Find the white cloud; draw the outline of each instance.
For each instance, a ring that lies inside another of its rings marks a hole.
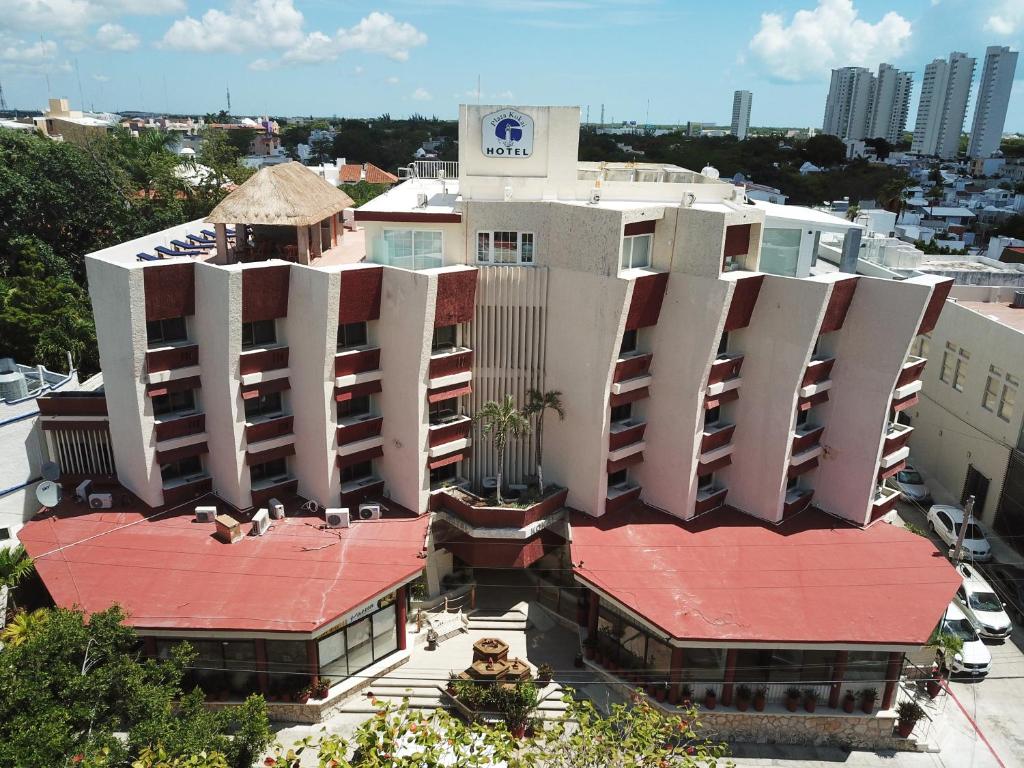
[[[57,61],[59,47],[55,41],[41,39],[35,42],[28,42],[8,35],[0,31],[0,71],[30,74],[36,74],[70,70],[69,63]]]
[[[410,49],[427,43],[427,35],[406,22],[399,22],[390,14],[374,11],[350,29],[339,29],[335,37],[339,51],[359,50],[363,52],[384,54],[390,58],[400,61],[408,61]]]
[[[139,36],[131,32],[119,24],[107,23],[99,27],[96,33],[96,42],[102,49],[125,52],[133,50],[139,46],[140,42]]]
[[[110,77],[102,74],[93,74],[91,78],[97,82],[104,83],[110,81]]]
[[[364,71],[364,67],[360,66],[356,66],[353,70],[353,73],[358,76],[363,74],[365,70]]]
[[[84,27],[117,19],[123,16],[144,15],[156,15],[183,12],[186,7],[185,0],[89,0],[0,0],[2,8],[2,24],[14,29],[23,29],[35,32],[44,28],[55,34],[79,34]]]
[[[432,99],[432,95],[424,88],[420,87],[415,90],[412,94],[412,99],[419,101],[428,101]]]
[[[894,12],[888,12],[874,24],[860,18],[852,0],[820,0],[814,9],[797,11],[788,25],[782,15],[774,13],[761,14],[761,28],[749,43],[750,50],[767,70],[770,77],[788,81],[798,81],[818,78],[834,67],[852,65],[869,66],[898,57],[905,49],[911,36],[911,22]]]
[[[984,26],[985,30],[1001,36],[1008,36],[1013,34],[1019,29],[1024,28],[1024,2],[1020,0],[1001,0],[996,6],[988,17]]]
[[[227,12],[212,7],[198,19],[188,16],[174,22],[164,35],[162,44],[169,48],[207,52],[229,52],[238,53],[252,49],[301,47],[304,43],[303,27],[304,17],[294,6],[292,0],[235,0]]]
[[[394,76],[391,76],[387,78],[387,82],[390,84],[398,84],[400,81],[398,77]]]
[[[292,64],[311,64],[335,57],[329,53],[332,42],[328,36],[319,31],[315,31],[306,36],[300,43],[284,53],[282,62]]]

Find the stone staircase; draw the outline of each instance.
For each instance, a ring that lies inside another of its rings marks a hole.
[[[481,608],[474,611],[468,615],[468,630],[483,630],[495,632],[507,631],[512,632],[522,632],[528,629],[531,624],[526,610],[519,605],[507,610],[493,610]]]

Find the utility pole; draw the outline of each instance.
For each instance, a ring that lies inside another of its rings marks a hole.
[[[961,558],[963,543],[968,525],[971,519],[975,502],[975,496],[971,495],[966,499],[963,520],[958,535],[957,541],[951,558],[954,564],[958,564]]]
[[[601,126],[604,126],[605,122],[605,106],[602,102],[601,106],[600,115],[600,122]]]
[[[7,112],[8,108],[4,95],[2,83],[0,83],[0,111]]]

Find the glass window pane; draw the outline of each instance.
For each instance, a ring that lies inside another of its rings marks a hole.
[[[633,238],[629,237],[623,238],[622,247],[622,251],[620,261],[620,269],[628,269],[631,258]]]
[[[684,679],[704,683],[721,681],[724,676],[726,650],[722,648],[683,648],[683,668],[682,675]],[[702,691],[694,691],[699,695],[703,693]]]
[[[397,638],[396,615],[395,607],[392,605],[372,616],[374,637],[373,641],[374,659],[378,660],[397,650]]]
[[[796,276],[798,261],[802,233],[800,229],[783,229],[769,228],[764,230],[760,261],[760,271],[785,276]]]
[[[835,659],[835,652],[822,650],[804,650],[803,655],[802,668],[800,672],[800,680],[805,683],[823,683],[831,680],[833,666]]]
[[[477,261],[486,262],[490,261],[490,241],[491,237],[489,232],[480,232],[477,236]]]
[[[373,656],[371,636],[371,621],[369,617],[348,626],[347,631],[349,664],[350,674],[354,673],[370,665],[373,660]]]
[[[849,655],[846,673],[844,677],[846,681],[861,681],[873,683],[873,687],[881,688],[886,675],[888,660],[888,653],[883,651],[852,651]]]
[[[345,630],[340,630],[318,641],[318,649],[321,675],[335,678],[348,676]]]
[[[1009,421],[1013,414],[1015,405],[1016,391],[1014,387],[1008,385],[1003,388],[1002,398],[999,409],[999,416],[1004,420]]]
[[[642,235],[633,238],[633,245],[631,261],[631,267],[636,268],[649,266],[650,260],[650,255],[651,235]]]
[[[534,254],[534,237],[533,233],[522,233],[521,236],[520,261],[524,263],[532,263]]]

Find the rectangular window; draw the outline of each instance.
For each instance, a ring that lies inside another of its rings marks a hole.
[[[276,334],[276,325],[274,320],[261,320],[242,324],[242,349],[246,349],[271,345],[276,343],[277,339]]]
[[[441,231],[427,230],[384,230],[382,240],[384,251],[384,262],[393,266],[411,269],[423,269],[443,266],[443,237]]]
[[[969,354],[965,349],[961,347],[958,352],[955,368],[953,382],[953,387],[958,391],[964,391],[964,387],[969,359]]]
[[[705,411],[704,422],[705,426],[715,425],[721,418],[721,406],[717,406]]]
[[[719,355],[725,355],[728,351],[729,337],[729,333],[724,331],[721,336],[719,345],[717,350]]]
[[[338,325],[337,344],[338,350],[363,346],[367,344],[367,325],[365,321],[351,323]]]
[[[193,456],[182,459],[179,461],[161,465],[161,477],[164,482],[194,475],[201,474],[203,470],[199,456]]]
[[[248,399],[244,401],[244,411],[247,419],[277,415],[282,414],[282,397],[280,392],[274,392],[261,395],[257,397]]]
[[[250,477],[252,483],[274,480],[278,478],[283,478],[287,476],[287,465],[284,457],[265,462],[261,464],[255,464],[250,466]]]
[[[624,331],[619,351],[620,357],[637,351],[638,333],[636,329]]]
[[[612,473],[608,475],[608,486],[611,487],[623,484],[628,481],[628,469],[624,469]]]
[[[147,321],[147,339],[150,347],[160,344],[187,340],[186,322],[184,317],[177,317],[151,321]]]
[[[337,416],[338,420],[368,415],[371,413],[371,403],[370,396],[366,395],[358,395],[337,404]]]
[[[650,265],[650,254],[653,236],[649,234],[641,234],[643,235],[625,236],[622,242],[620,269],[626,269],[646,267]]]
[[[951,342],[946,342],[942,360],[942,364],[939,377],[941,381],[948,384],[952,383],[956,357],[956,348]]]
[[[345,467],[341,469],[341,483],[344,484],[370,477],[373,475],[372,462],[368,460]]]
[[[431,403],[429,409],[429,424],[440,424],[458,415],[458,398],[450,398],[448,399]]]
[[[532,264],[534,260],[535,246],[535,235],[531,232],[505,231],[478,231],[477,236],[477,260],[481,263],[506,264]]]
[[[195,399],[194,390],[183,390],[152,398],[153,410],[154,416],[161,416],[173,413],[192,411],[195,410]]]
[[[989,372],[986,383],[982,401],[982,407],[991,412],[995,412],[999,399],[1003,384],[1004,372],[995,366],[990,364]]]
[[[697,479],[698,489],[704,490],[712,488],[714,484],[714,475],[712,472],[711,474],[699,475]]]
[[[440,326],[434,329],[432,343],[432,352],[436,353],[446,351],[454,350],[457,344],[457,326],[452,325],[448,326]]]
[[[611,407],[610,420],[613,423],[627,420],[631,417],[632,409],[632,403],[627,403],[622,405],[615,406]]]
[[[1016,396],[1019,386],[1019,380],[1008,373],[1005,378],[1005,383],[1001,395],[999,408],[997,414],[1003,420],[1009,422],[1012,417],[1014,412]]]
[[[458,479],[459,473],[458,468],[462,462],[455,462],[430,470],[430,477],[431,487],[433,488],[440,484]]]

